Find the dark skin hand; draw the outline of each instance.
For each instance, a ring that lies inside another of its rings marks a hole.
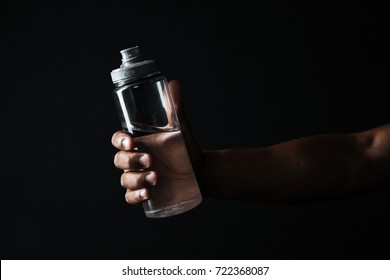
[[[194,138],[182,106],[180,85],[176,80],[169,83],[172,98],[180,121],[181,128],[200,187],[203,195],[223,199],[238,200],[265,203],[292,203],[309,202],[337,197],[347,197],[373,191],[390,183],[390,124],[381,126],[365,131],[347,134],[326,134],[300,138],[266,147],[251,149],[233,149],[209,151],[201,151]],[[112,137],[112,145],[120,150],[116,155],[114,161],[115,166],[125,171],[121,178],[121,185],[127,189],[125,197],[128,204],[137,204],[150,198],[149,188],[158,187],[158,175],[153,169],[153,158],[148,154],[140,153],[133,150],[139,140],[131,137],[119,130]],[[130,171],[141,168],[150,168],[146,171],[142,172]]]

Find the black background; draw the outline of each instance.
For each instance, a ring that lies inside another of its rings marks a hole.
[[[119,182],[121,172],[113,166],[114,149],[110,143],[112,133],[120,128],[111,93],[113,88],[109,72],[120,65],[120,50],[137,44],[145,57],[158,60],[163,73],[170,79],[177,79],[182,83],[186,112],[202,149],[261,147],[299,137],[322,133],[343,133],[367,129],[390,121],[387,96],[389,92],[388,35],[388,6],[349,1],[305,3],[273,1],[210,1],[206,3],[191,1],[129,1],[119,2],[109,1],[105,3],[62,5],[55,1],[50,5],[28,4],[14,1],[1,9],[1,103],[3,150],[1,180],[1,259],[355,259],[386,259],[390,248],[388,223],[390,190],[386,189],[354,198],[321,202],[304,205],[265,205],[205,198],[201,206],[185,214],[166,219],[147,219],[141,207],[127,205],[124,200],[124,191]]]

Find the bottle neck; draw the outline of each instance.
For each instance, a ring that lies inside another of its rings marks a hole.
[[[160,71],[156,71],[158,72],[153,72],[146,75],[135,77],[134,77],[127,79],[121,80],[113,84],[117,87],[121,87],[128,84],[137,82],[141,82],[148,79],[156,77],[162,74],[161,73]]]

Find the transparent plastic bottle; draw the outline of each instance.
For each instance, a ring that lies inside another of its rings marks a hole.
[[[116,87],[113,92],[116,106],[124,132],[136,139],[136,150],[151,154],[152,158],[151,170],[155,170],[158,174],[158,182],[156,186],[150,188],[151,194],[150,199],[143,203],[146,216],[152,218],[168,217],[188,211],[201,203],[202,198],[180,128],[179,122],[170,95],[167,79],[162,76],[156,61],[152,60],[143,60],[137,47],[121,50],[122,58],[121,67],[111,72],[112,81]]]

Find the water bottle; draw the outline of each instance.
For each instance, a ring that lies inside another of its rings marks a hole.
[[[155,170],[158,174],[158,181],[156,186],[150,187],[150,199],[142,203],[147,217],[154,218],[168,217],[188,211],[201,203],[202,198],[181,131],[179,121],[171,99],[167,79],[161,74],[156,60],[144,60],[141,56],[138,47],[132,47],[121,51],[122,59],[121,67],[110,72],[115,88],[113,92],[114,100],[124,132],[128,134],[135,139],[136,151],[148,153],[152,156],[152,164],[149,170]]]

